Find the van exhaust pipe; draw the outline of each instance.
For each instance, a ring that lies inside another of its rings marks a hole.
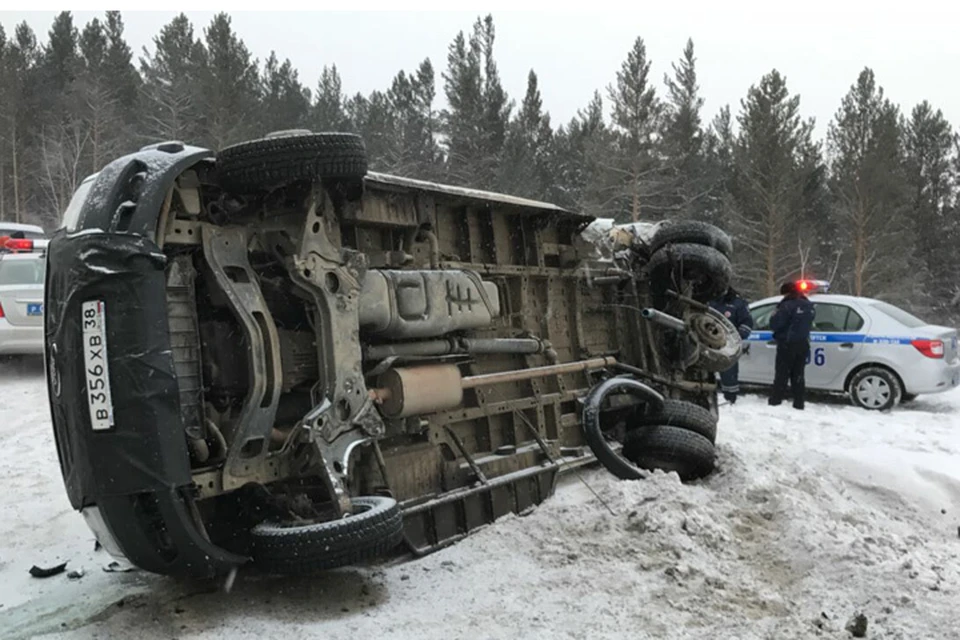
[[[646,308],[641,311],[641,316],[646,320],[666,328],[680,332],[686,332],[688,329],[686,325],[681,319],[651,308]]]

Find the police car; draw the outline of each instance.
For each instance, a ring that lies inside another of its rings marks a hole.
[[[960,385],[960,362],[957,333],[955,329],[930,324],[895,306],[875,299],[829,294],[829,282],[803,279],[797,286],[815,304],[816,314],[810,338],[811,348],[805,373],[807,389],[848,393],[855,405],[872,410],[887,410],[901,402],[910,401],[918,395],[944,392]],[[776,347],[770,327],[770,317],[781,297],[777,296],[755,302],[749,305],[755,328],[747,340],[749,348],[739,361],[740,381],[746,384],[773,385]]]

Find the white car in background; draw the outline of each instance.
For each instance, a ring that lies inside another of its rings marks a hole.
[[[43,306],[46,257],[42,252],[23,253],[0,253],[0,356],[43,354]]]
[[[806,370],[806,385],[808,389],[849,394],[855,405],[872,410],[885,410],[920,395],[947,391],[960,385],[960,362],[956,329],[930,324],[893,305],[873,299],[815,292],[829,288],[829,284],[819,281],[801,281],[800,287],[816,306],[816,314],[810,338],[811,348]],[[781,297],[772,297],[752,303],[750,307],[755,329],[748,339],[749,348],[739,361],[740,381],[745,384],[773,385],[776,346],[770,326],[770,317]]]

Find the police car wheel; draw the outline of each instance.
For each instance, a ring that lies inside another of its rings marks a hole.
[[[868,410],[884,411],[893,408],[900,400],[903,393],[901,385],[896,375],[887,369],[880,367],[868,367],[856,373],[851,380],[848,389],[851,398],[855,405]]]

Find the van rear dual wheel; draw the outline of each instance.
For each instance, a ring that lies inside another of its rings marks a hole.
[[[695,432],[680,427],[663,425],[649,425],[639,427],[628,432],[623,446],[622,455],[640,468],[648,471],[659,470],[677,473],[682,481],[688,481],[703,478],[713,471],[715,464],[715,448],[707,438]]]
[[[656,425],[676,427],[696,433],[709,440],[711,444],[715,443],[717,434],[717,420],[707,409],[690,402],[674,399],[665,399],[661,410],[640,414],[633,422],[633,426],[638,427]]]
[[[715,449],[710,437],[716,438],[716,420],[709,412],[693,404],[677,400],[666,400],[650,387],[629,378],[611,378],[593,387],[584,400],[583,427],[586,441],[599,462],[616,477],[625,480],[643,479],[651,471],[658,469],[668,472],[674,471],[685,481],[704,477],[713,471],[715,458]],[[645,411],[630,422],[619,451],[612,447],[604,428],[600,407],[608,395],[627,392],[645,401]]]

